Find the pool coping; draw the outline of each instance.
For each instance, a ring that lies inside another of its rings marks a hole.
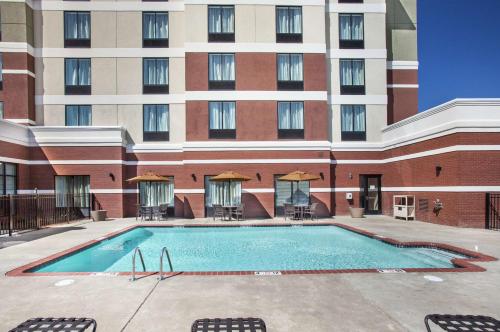
[[[471,257],[469,258],[455,258],[450,261],[457,267],[451,268],[413,268],[391,269],[344,269],[322,270],[300,270],[266,271],[230,271],[164,272],[164,277],[177,276],[210,276],[233,275],[255,275],[261,272],[275,272],[279,275],[327,274],[348,273],[379,273],[430,272],[483,272],[487,269],[472,263],[476,262],[484,262],[497,261],[495,257],[451,245],[433,242],[404,242],[388,237],[379,235],[365,230],[340,223],[330,222],[313,223],[298,224],[284,223],[228,224],[188,224],[184,225],[168,224],[140,224],[129,226],[111,233],[37,260],[14,269],[5,273],[6,276],[82,276],[86,275],[95,276],[130,276],[133,272],[28,272],[29,270],[52,261],[85,249],[100,242],[117,236],[136,228],[149,227],[185,228],[196,227],[265,227],[288,226],[296,227],[321,226],[336,226],[386,243],[398,247],[423,247],[443,250]],[[151,276],[160,272],[136,272],[136,276]]]

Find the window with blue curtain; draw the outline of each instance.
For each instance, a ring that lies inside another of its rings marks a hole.
[[[365,94],[365,63],[364,59],[340,59],[340,78],[341,94]]]
[[[209,41],[234,41],[235,21],[234,6],[217,6],[209,5],[208,8],[208,23]]]
[[[90,47],[90,32],[91,34],[90,12],[78,11],[68,11],[64,13],[64,29],[65,47]]]
[[[340,46],[340,48],[364,48],[364,18],[363,14],[340,14],[339,17]]]
[[[280,89],[299,90],[303,89],[303,54],[277,54],[277,68],[278,88]]]
[[[276,6],[276,36],[277,42],[302,42],[302,8],[295,6]]]
[[[236,102],[209,102],[209,138],[236,138]]]
[[[342,140],[366,140],[366,105],[341,105],[341,130]]]
[[[212,89],[235,89],[235,61],[234,54],[209,54],[209,87]]]
[[[278,102],[278,138],[304,138],[304,103],[295,101],[293,102],[285,101]]]
[[[144,58],[143,61],[143,93],[168,93],[168,87],[169,79],[168,72],[169,62],[167,58]]]
[[[143,12],[143,47],[168,47],[168,12]]]
[[[90,94],[91,80],[91,60],[87,58],[66,58],[65,61],[65,89],[66,94]]]
[[[169,105],[143,105],[143,139],[146,141],[164,141],[169,140]]]
[[[92,110],[90,105],[67,105],[65,109],[65,126],[91,126],[92,118]]]

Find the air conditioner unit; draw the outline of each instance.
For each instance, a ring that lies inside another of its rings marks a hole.
[[[351,193],[346,193],[346,199],[348,200],[352,200],[353,198],[353,194]]]

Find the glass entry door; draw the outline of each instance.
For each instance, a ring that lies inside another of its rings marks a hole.
[[[360,175],[360,206],[365,209],[365,214],[379,214],[382,212],[381,199],[381,175]]]

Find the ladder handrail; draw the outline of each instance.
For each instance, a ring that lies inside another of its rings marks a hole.
[[[171,259],[167,247],[163,247],[161,252],[160,261],[160,265],[159,280],[163,280],[163,259],[165,252],[168,260],[170,271],[171,272],[173,272],[173,269]]]
[[[132,259],[132,277],[131,281],[135,281],[136,265],[136,256],[138,252],[140,257],[144,273],[146,270],[146,269],[142,253],[139,247],[137,247],[134,249],[134,253]]]

